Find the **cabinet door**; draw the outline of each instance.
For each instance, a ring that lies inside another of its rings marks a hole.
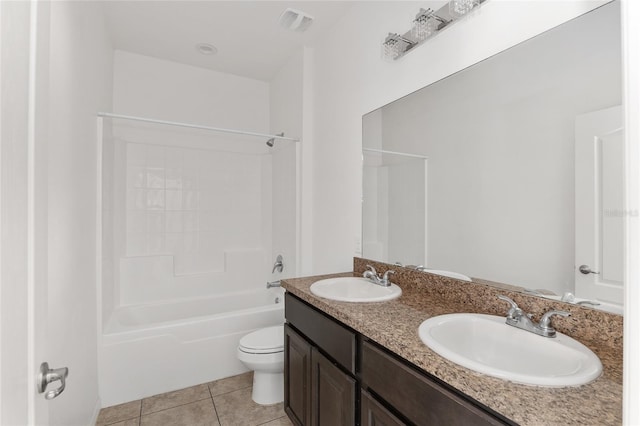
[[[299,426],[309,425],[311,421],[311,345],[287,324],[285,324],[284,361],[284,408],[286,413],[293,423]]]
[[[406,426],[406,424],[395,416],[378,402],[366,391],[361,391],[361,426]]]
[[[356,383],[354,379],[343,372],[313,347],[312,352],[311,384],[312,416],[311,426],[351,426],[355,424]]]

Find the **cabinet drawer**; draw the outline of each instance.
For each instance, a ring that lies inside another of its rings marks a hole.
[[[356,334],[348,329],[344,326],[287,292],[285,296],[285,316],[287,321],[314,343],[343,367],[354,375],[356,368]]]
[[[368,342],[363,342],[362,351],[362,383],[386,401],[410,421],[421,426],[434,425],[503,425],[507,424],[476,406],[465,399],[426,376],[405,365],[382,350]]]

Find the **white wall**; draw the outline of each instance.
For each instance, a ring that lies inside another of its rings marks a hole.
[[[575,1],[557,2],[515,1],[488,1],[479,11],[436,37],[398,61],[390,63],[380,59],[380,44],[387,32],[406,30],[419,5],[401,2],[376,2],[358,3],[315,46],[313,67],[310,71],[313,76],[313,139],[314,149],[312,162],[303,165],[313,167],[313,272],[320,273],[350,270],[361,227],[361,161],[362,115],[385,104],[403,96],[583,13],[602,3],[595,1]]]
[[[276,141],[275,145],[271,150],[273,162],[272,243],[272,255],[273,261],[278,254],[283,255],[284,270],[281,274],[272,275],[273,279],[296,276],[298,269],[298,240],[299,218],[297,214],[298,208],[298,175],[297,164],[302,142]],[[282,67],[270,82],[270,133],[275,134],[282,132],[287,136],[300,139],[302,135],[303,117],[303,69],[304,51],[300,50]]]
[[[261,81],[149,57],[117,50],[114,56],[114,111],[120,114],[132,115],[221,127],[268,133],[269,127],[269,84]]]
[[[50,54],[48,70],[40,70],[49,74],[48,195],[48,362],[53,367],[67,366],[70,371],[65,392],[58,398],[49,402],[50,424],[69,425],[91,424],[98,402],[96,314],[96,175],[96,112],[111,109],[112,79],[112,49],[104,27],[101,4],[94,2],[52,2],[50,24]]]
[[[118,287],[113,295],[116,306],[256,288],[262,285],[271,261],[271,176],[272,166],[268,148],[261,140],[251,137],[182,129],[170,126],[146,125],[115,120],[113,126],[116,149],[116,165],[126,177],[115,181],[115,258],[119,266]],[[116,50],[114,61],[114,111],[122,114],[266,133],[269,129],[269,83]],[[257,266],[247,270],[243,263]]]

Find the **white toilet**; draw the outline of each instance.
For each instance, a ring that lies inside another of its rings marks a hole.
[[[284,364],[284,325],[279,325],[258,330],[241,337],[238,348],[238,359],[250,369],[254,371],[252,397],[253,401],[262,405],[267,405],[282,402],[284,398],[284,378],[283,374]]]

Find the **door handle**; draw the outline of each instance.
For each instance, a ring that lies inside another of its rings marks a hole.
[[[68,368],[66,367],[55,369],[50,369],[47,362],[43,362],[40,367],[40,371],[37,377],[37,385],[38,393],[44,393],[49,383],[56,381],[60,381],[61,383],[59,387],[53,390],[47,391],[44,396],[47,400],[54,399],[62,393],[65,389],[66,383],[66,379],[68,375]]]
[[[600,272],[592,271],[588,265],[580,265],[578,269],[581,273],[586,275],[589,274],[600,274]]]

